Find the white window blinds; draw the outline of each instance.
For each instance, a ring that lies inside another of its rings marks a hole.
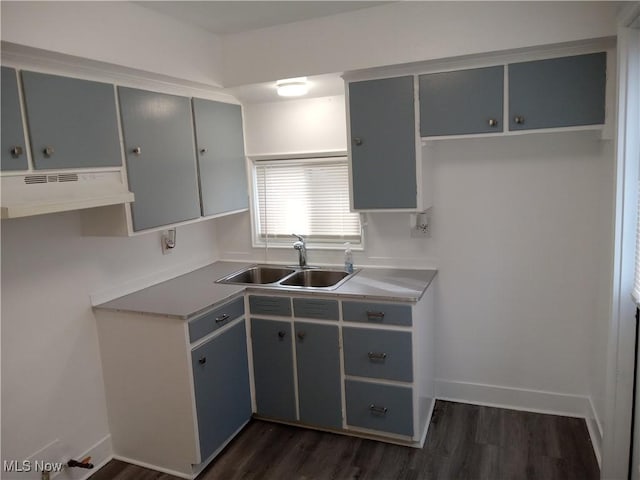
[[[359,214],[349,212],[349,199],[348,166],[346,157],[316,158],[314,159],[257,161],[254,168],[255,176],[256,205],[255,226],[258,239],[262,241],[282,239],[290,242],[292,233],[304,235],[309,243],[341,243],[347,241],[357,244],[361,242],[361,231]]]

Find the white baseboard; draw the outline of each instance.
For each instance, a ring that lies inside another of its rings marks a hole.
[[[600,468],[602,469],[602,451],[603,429],[591,398],[589,396],[589,406],[587,414],[585,418],[594,451]]]
[[[194,475],[189,475],[182,472],[176,471],[140,461],[126,457],[118,455],[114,455],[113,458],[117,460],[142,467],[148,469],[168,474],[173,476],[190,480],[194,478]]]
[[[59,472],[50,474],[51,480],[86,480],[99,469],[105,465],[113,458],[112,451],[111,436],[107,435],[92,446],[82,453],[72,454],[69,451],[69,447],[62,442],[56,441],[51,444],[49,451],[58,457],[56,461],[60,461],[65,462],[72,458],[79,461],[87,457],[91,457],[90,463],[94,464],[94,469],[70,468],[65,465],[63,469]],[[38,476],[35,478],[41,478],[41,472],[34,472]],[[36,455],[35,459],[42,458]]]
[[[496,407],[581,418],[585,419],[594,451],[599,464],[601,460],[601,451],[603,431],[595,409],[590,397],[586,396],[565,394],[553,392],[507,387],[503,386],[451,381],[436,378],[435,382],[437,399]]]

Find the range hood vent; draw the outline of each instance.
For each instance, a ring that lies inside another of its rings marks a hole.
[[[1,176],[1,218],[6,219],[104,206],[131,202],[135,199],[133,193],[129,192],[123,182],[121,171],[99,172],[79,173],[73,172]]]

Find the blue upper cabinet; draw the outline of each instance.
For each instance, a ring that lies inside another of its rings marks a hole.
[[[606,52],[510,64],[508,65],[509,85],[509,130],[521,130],[605,124]]]
[[[202,206],[202,215],[207,216],[240,210],[248,208],[248,196],[243,133],[242,114],[240,105],[224,103],[196,98],[193,98],[193,106]]]
[[[135,196],[135,201],[132,205],[133,226],[136,231],[167,225],[200,217],[200,207],[190,98],[152,92],[130,88],[118,87],[129,185]]]
[[[490,67],[419,75],[420,119],[420,131],[422,137],[435,136],[473,134],[503,132],[504,66]]]
[[[2,129],[1,134],[1,168],[3,171],[14,170],[25,170],[28,168],[25,139],[18,90],[17,77],[15,69],[3,66],[1,74],[1,125]]]
[[[415,124],[414,89],[414,76],[399,77],[348,83],[351,144],[350,148],[351,158],[352,204],[353,210],[377,210],[416,209],[418,205]]]
[[[122,166],[121,151],[118,131],[115,95],[113,85],[97,82],[26,71],[21,72],[33,162],[36,169],[80,168]]]

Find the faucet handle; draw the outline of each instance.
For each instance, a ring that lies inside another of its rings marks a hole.
[[[304,244],[305,242],[305,240],[303,236],[298,234],[292,233],[291,235],[295,237],[301,242]]]

